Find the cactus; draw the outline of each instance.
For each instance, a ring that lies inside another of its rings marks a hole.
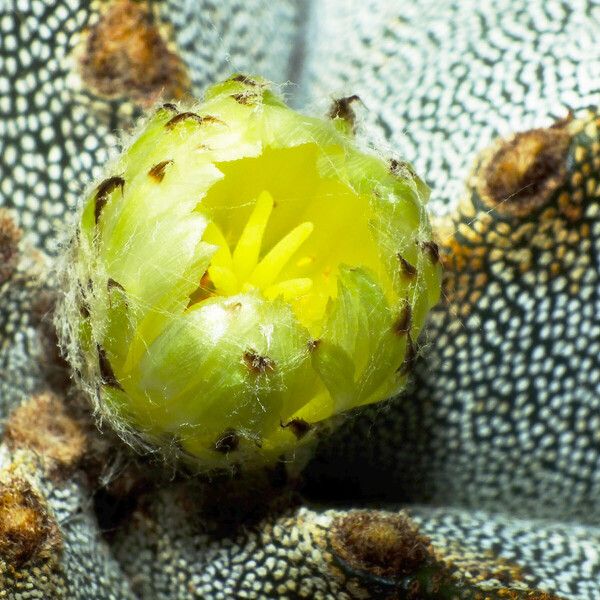
[[[27,242],[55,256],[62,222],[71,222],[82,185],[95,177],[115,146],[115,130],[129,127],[136,114],[136,89],[124,89],[125,97],[107,99],[72,77],[78,66],[72,59],[85,35],[89,41],[112,5],[149,7],[169,52],[177,52],[184,61],[194,94],[234,68],[262,73],[277,81],[292,80],[295,106],[326,105],[328,93],[359,94],[363,102],[357,135],[384,138],[426,175],[433,188],[428,210],[452,215],[473,230],[489,221],[489,205],[476,214],[458,216],[454,210],[474,155],[497,136],[550,125],[554,116],[597,103],[594,70],[598,65],[597,17],[592,0],[574,3],[563,0],[502,0],[497,3],[434,1],[393,5],[386,2],[267,2],[263,0],[233,0],[227,3],[131,0],[37,2],[10,2],[1,10],[0,71],[4,79],[0,124],[4,145],[0,168],[0,205],[13,209]],[[342,462],[332,462],[339,504],[364,507],[364,491],[377,507],[385,501],[373,495],[386,490],[385,505],[432,503],[441,507],[420,521],[426,535],[448,537],[480,549],[490,548],[531,570],[529,583],[573,600],[599,600],[598,527],[597,410],[598,347],[595,340],[576,335],[577,350],[550,363],[543,350],[559,350],[563,334],[578,326],[592,338],[597,331],[596,297],[585,296],[585,287],[564,302],[564,289],[536,284],[529,289],[537,298],[526,314],[496,307],[511,285],[492,298],[496,283],[475,287],[476,272],[467,284],[461,277],[455,298],[440,304],[425,335],[432,341],[415,367],[417,393],[404,397],[392,411],[376,406],[377,424],[361,417],[343,443],[331,436]],[[312,531],[304,508],[292,522],[279,520],[275,511],[255,528],[246,545],[238,536],[215,539],[202,534],[215,518],[211,511],[194,530],[189,511],[176,523],[172,504],[167,502],[156,527],[152,523],[142,544],[133,546],[139,531],[133,518],[117,552],[136,586],[141,574],[157,579],[148,589],[147,598],[198,597],[198,581],[210,588],[202,597],[225,598],[228,579],[235,593],[252,597],[281,597],[277,589],[289,588],[283,597],[356,597],[352,581],[336,586],[329,569],[314,568],[324,558],[323,547],[298,546]],[[41,384],[40,363],[47,357],[36,347],[37,287],[20,269],[0,287],[0,429],[8,408]],[[85,535],[63,538],[81,577],[68,572],[69,598],[123,597],[118,584],[99,566],[81,561],[85,540],[96,538],[93,510],[83,521],[78,506],[88,506],[92,490],[72,486],[74,512],[64,520],[67,526],[80,526]],[[590,217],[590,238],[552,244],[551,256],[575,277],[580,259],[597,257],[598,211]],[[523,348],[519,341],[533,325],[531,315],[553,332]],[[31,563],[24,596],[34,595],[44,583],[37,563]],[[505,253],[506,229],[485,250],[499,265]],[[484,341],[497,327],[511,347],[486,348]],[[478,294],[490,299],[489,308],[469,315]],[[505,378],[515,385],[534,382],[518,394],[503,392]],[[544,318],[545,303],[569,310]],[[578,194],[589,182],[594,169],[572,188]],[[542,273],[528,270],[516,274],[517,283]],[[106,595],[98,592],[95,581],[105,581]],[[208,485],[217,510],[221,497]],[[144,81],[148,75],[134,72],[134,81]],[[584,268],[586,286],[594,269]],[[358,465],[349,452],[366,459]],[[264,538],[264,552],[253,540]],[[7,596],[22,597],[9,586]],[[442,241],[450,233],[437,229]],[[362,472],[371,470],[367,484]]]

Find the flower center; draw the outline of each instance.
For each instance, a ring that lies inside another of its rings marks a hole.
[[[264,191],[259,194],[254,207],[243,229],[235,247],[232,252],[220,228],[213,222],[208,225],[202,240],[218,247],[207,270],[207,276],[217,294],[227,296],[258,289],[266,299],[272,300],[280,296],[289,301],[308,293],[313,285],[312,279],[307,277],[279,280],[280,273],[311,234],[314,227],[312,222],[304,222],[290,231],[282,238],[261,258],[261,251],[265,230],[272,212],[274,203],[270,192]]]

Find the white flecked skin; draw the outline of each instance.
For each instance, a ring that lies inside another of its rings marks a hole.
[[[128,579],[113,556],[109,547],[98,528],[91,500],[91,491],[85,482],[85,477],[80,473],[61,481],[49,474],[36,454],[26,449],[13,449],[2,443],[0,447],[0,485],[15,478],[25,481],[38,496],[43,499],[49,518],[58,524],[62,538],[62,544],[52,548],[49,559],[17,565],[0,555],[0,592],[7,598],[15,600],[41,598],[63,599],[72,598],[100,598],[109,600],[134,600],[135,596],[132,591]]]
[[[298,105],[328,106],[325,98],[340,92],[359,93],[367,109],[360,111],[367,136],[386,140],[395,153],[412,161],[433,187],[432,209],[439,214],[453,211],[476,151],[486,146],[496,135],[549,124],[555,116],[565,116],[565,105],[575,108],[598,103],[599,48],[593,34],[600,26],[599,5],[592,0],[504,1],[492,4],[463,1],[401,3],[378,1],[365,3],[330,0],[313,4],[307,19],[305,4],[235,3],[229,17],[211,16],[215,28],[200,26],[207,13],[203,2],[196,19],[184,19],[175,29],[197,90],[231,70],[254,70],[281,82],[293,76],[300,86],[289,90]],[[566,397],[564,388],[550,388],[559,378],[547,377],[547,395],[524,394],[519,410],[498,414],[499,398],[484,381],[488,403],[479,412],[466,387],[459,387],[471,357],[456,334],[435,350],[451,353],[452,362],[433,361],[431,369],[417,369],[430,393],[426,423],[421,420],[419,397],[403,412],[391,411],[386,417],[401,431],[415,432],[412,439],[397,435],[374,439],[374,453],[409,469],[403,488],[396,477],[390,496],[395,502],[421,502],[432,497],[452,508],[420,512],[426,532],[448,540],[460,540],[472,548],[492,548],[532,569],[532,582],[572,600],[600,599],[599,517],[597,412],[599,404],[598,355],[578,354],[569,366],[569,374],[586,373],[592,379],[584,384],[575,378],[576,393]],[[87,20],[88,11],[65,2],[52,3],[56,17],[42,19],[44,3],[31,2],[32,14],[26,2],[5,9],[0,19],[0,135],[4,143],[0,167],[0,203],[15,208],[30,239],[52,254],[56,247],[55,225],[71,210],[83,185],[91,180],[114,146],[113,128],[120,124],[112,107],[98,111],[65,86],[65,58],[72,43],[71,34]],[[267,524],[238,537],[207,541],[188,520],[173,512],[171,527],[161,520],[161,530],[124,531],[116,547],[128,574],[143,576],[141,586],[147,598],[231,598],[231,590],[247,589],[247,597],[343,597],[327,570],[320,568],[320,546],[308,544],[316,553],[293,554],[297,546]],[[0,392],[1,413],[36,383],[22,373],[35,373],[35,335],[24,310],[31,295],[5,284],[0,292],[2,342]],[[79,588],[80,597],[111,597],[97,570],[94,583]],[[292,589],[296,572],[285,567],[303,569],[305,589],[281,593],[276,588],[282,577]],[[305,35],[304,68],[290,67],[293,46],[301,35]],[[287,530],[304,532],[306,516],[293,515]],[[530,377],[537,344],[522,355]],[[31,62],[22,44],[36,52],[47,69]],[[588,331],[598,325],[598,309],[585,317]],[[519,521],[499,513],[507,509],[530,515]],[[515,381],[512,365],[496,359],[511,381]],[[184,45],[199,36],[212,36],[206,44]],[[255,564],[257,537],[265,541]],[[483,503],[490,513],[476,513],[472,507]],[[532,515],[541,513],[553,520],[538,522]],[[19,43],[13,33],[21,26],[24,33]],[[432,456],[436,469],[423,471]],[[161,13],[168,19],[170,4],[164,4]],[[158,496],[148,501],[158,506],[163,500]],[[335,455],[329,463],[342,470]],[[531,449],[537,449],[537,460],[530,460]],[[279,9],[285,16],[266,17]],[[448,328],[451,315],[440,319]],[[219,574],[205,581],[203,573]],[[546,442],[554,452],[543,453]]]

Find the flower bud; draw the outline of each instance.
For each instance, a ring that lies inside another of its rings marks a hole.
[[[290,456],[343,411],[387,399],[405,386],[417,336],[440,291],[440,268],[424,206],[428,189],[408,167],[364,153],[355,146],[351,130],[339,115],[328,121],[306,116],[289,109],[265,80],[238,75],[208,89],[204,103],[181,109],[166,104],[150,117],[87,199],[62,267],[64,291],[57,318],[60,339],[80,384],[94,400],[97,411],[131,442],[138,442],[169,455],[180,455],[202,471],[238,466],[262,466]]]

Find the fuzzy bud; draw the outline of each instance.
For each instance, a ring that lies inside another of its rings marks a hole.
[[[81,385],[94,400],[98,413],[128,440],[184,457],[202,471],[239,466],[262,466],[291,455],[342,411],[390,398],[404,387],[419,332],[440,291],[440,265],[429,249],[433,243],[424,205],[429,191],[410,169],[358,150],[343,115],[323,120],[302,115],[288,108],[263,79],[238,75],[208,89],[204,103],[181,109],[167,104],[150,117],[85,202],[73,240],[61,266],[65,292],[56,317],[62,344]]]

